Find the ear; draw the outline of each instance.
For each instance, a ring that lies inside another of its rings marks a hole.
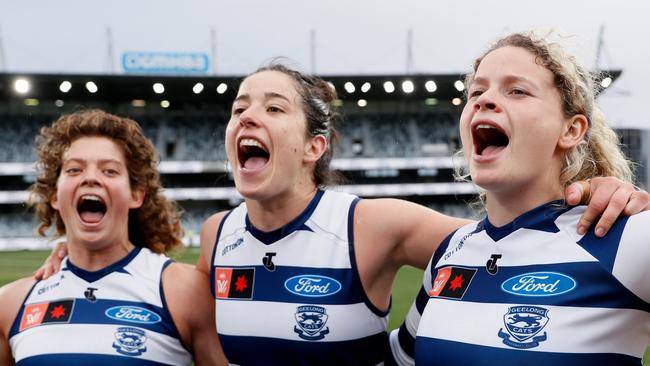
[[[56,192],[54,192],[51,197],[50,201],[50,205],[53,209],[58,211],[59,210],[59,206],[58,199]]]
[[[145,197],[145,193],[143,188],[140,187],[132,189],[131,196],[131,202],[129,206],[129,208],[133,209],[140,208],[142,205]]]
[[[309,163],[313,163],[317,162],[326,151],[328,146],[327,140],[324,135],[317,135],[309,138],[305,145],[305,149],[304,153],[303,162]]]
[[[584,136],[587,132],[589,125],[587,118],[581,114],[577,114],[568,120],[563,127],[563,129],[558,141],[558,147],[562,149],[566,150],[570,149],[575,146],[583,140]]]

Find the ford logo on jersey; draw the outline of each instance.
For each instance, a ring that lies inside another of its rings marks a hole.
[[[153,324],[157,323],[161,321],[161,317],[156,313],[151,311],[144,308],[133,306],[117,306],[109,308],[105,311],[105,315],[113,319],[120,321],[143,324]]]
[[[501,287],[503,291],[512,294],[522,296],[530,296],[539,297],[560,295],[571,291],[578,285],[574,279],[564,274],[555,272],[532,272],[512,277],[502,283]]]
[[[300,296],[313,297],[320,297],[329,296],[339,292],[342,287],[340,282],[330,277],[318,275],[297,275],[286,280],[284,286],[290,292]]]

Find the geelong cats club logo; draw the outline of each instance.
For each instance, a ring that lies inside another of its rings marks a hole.
[[[329,332],[329,328],[325,326],[328,319],[328,315],[324,307],[311,305],[304,305],[302,306],[298,306],[295,315],[295,319],[297,324],[294,328],[294,332],[296,332],[300,338],[307,340],[319,340],[324,338]]]
[[[129,356],[138,356],[147,351],[146,345],[147,337],[145,332],[139,328],[127,327],[119,327],[115,333],[115,340],[112,346],[118,353]]]
[[[527,349],[537,347],[540,342],[547,340],[547,335],[545,331],[542,335],[538,335],[549,321],[548,310],[544,308],[536,306],[525,305],[510,307],[508,311],[504,316],[504,324],[507,332],[504,332],[502,327],[498,332],[498,336],[503,339],[503,343],[511,347],[519,349]]]

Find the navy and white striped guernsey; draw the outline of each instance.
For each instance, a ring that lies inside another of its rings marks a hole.
[[[394,355],[399,364],[411,365],[415,354],[415,365],[429,365],[640,365],[645,348],[650,342],[650,240],[647,232],[650,227],[650,212],[619,218],[604,238],[596,238],[591,230],[583,236],[576,234],[576,223],[586,207],[566,208],[557,201],[540,206],[522,215],[503,227],[494,227],[486,220],[462,227],[445,240],[434,255],[424,275],[423,286],[402,327],[391,334],[390,340]]]
[[[282,228],[269,232],[263,232],[253,227],[248,219],[245,202],[232,211],[222,220],[212,260],[211,284],[216,301],[216,322],[221,344],[230,363],[245,365],[377,365],[383,362],[388,353],[387,312],[380,311],[370,303],[362,287],[356,266],[352,227],[354,211],[358,198],[349,194],[319,190],[304,212]]]
[[[101,366],[114,366],[191,365],[191,355],[181,344],[177,330],[167,309],[162,289],[161,276],[163,270],[172,261],[163,255],[154,254],[147,249],[136,248],[123,259],[99,271],[89,272],[75,266],[65,258],[59,272],[46,280],[37,282],[27,296],[10,331],[9,342],[17,366],[47,365],[52,366],[86,365]]]

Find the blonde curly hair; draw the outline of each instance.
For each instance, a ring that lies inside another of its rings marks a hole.
[[[56,232],[54,236],[63,236],[66,232],[65,225],[58,211],[52,208],[51,203],[57,189],[57,184],[63,161],[63,155],[73,142],[82,137],[105,137],[117,144],[124,153],[131,188],[142,188],[145,194],[143,203],[140,208],[130,210],[128,223],[129,239],[134,245],[148,248],[154,252],[161,253],[180,247],[183,232],[180,223],[181,212],[177,205],[162,195],[160,178],[157,168],[158,162],[155,149],[151,141],[145,137],[138,123],[128,118],[123,118],[98,110],[87,110],[61,116],[50,126],[43,127],[36,139],[38,158],[37,166],[40,173],[35,183],[30,187],[30,191],[35,195],[32,204],[40,221],[38,228],[39,235],[46,236],[47,229],[54,224]]]
[[[589,127],[583,141],[566,153],[564,162],[559,179],[563,188],[574,182],[600,176],[612,176],[628,182],[633,182],[633,170],[630,161],[626,159],[620,147],[619,139],[596,104],[595,97],[597,91],[595,81],[600,75],[588,72],[583,66],[558,43],[549,40],[549,35],[541,35],[532,31],[524,33],[514,33],[500,39],[478,58],[474,62],[472,71],[465,76],[466,91],[473,81],[477,70],[485,56],[495,50],[505,47],[516,47],[524,49],[534,55],[537,63],[553,73],[555,85],[561,96],[563,114],[568,118],[578,114],[584,115],[589,120]],[[469,174],[457,169],[457,176],[465,180]]]

